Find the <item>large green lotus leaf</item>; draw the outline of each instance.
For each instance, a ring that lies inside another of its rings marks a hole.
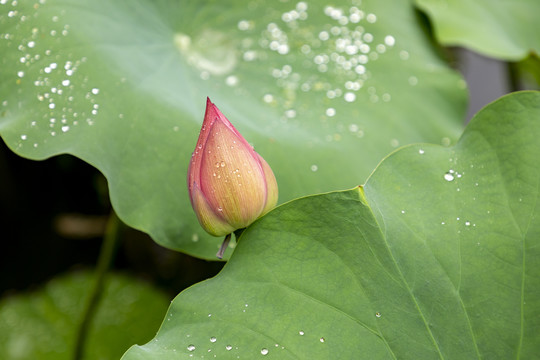
[[[49,359],[54,360],[72,359],[77,331],[93,279],[89,272],[71,274],[54,279],[41,290],[6,298],[0,304],[0,358],[12,360],[35,359],[45,360]],[[146,341],[154,335],[159,326],[160,318],[169,303],[165,295],[138,281],[122,275],[110,275],[106,283],[104,294],[89,331],[83,359],[117,359],[133,342]]]
[[[537,20],[537,16],[540,12],[540,2],[536,0],[454,0],[450,1],[442,0],[415,0],[417,5],[429,15],[433,23],[436,34],[439,40],[446,45],[456,45],[468,47],[487,56],[508,60],[520,60],[526,58],[530,51],[540,54],[540,24]]]
[[[150,233],[158,243],[202,257],[213,258],[221,239],[204,235],[190,206],[186,186],[186,171],[203,119],[206,96],[210,97],[274,169],[280,188],[280,202],[303,195],[358,185],[383,157],[399,145],[422,141],[450,143],[460,134],[465,106],[465,82],[435,54],[417,21],[412,6],[406,2],[370,1],[334,8],[321,1],[291,3],[259,0],[251,1],[45,0],[37,1],[0,1],[0,135],[17,154],[37,160],[61,153],[70,153],[96,166],[108,179],[114,207],[127,224]]]
[[[407,146],[393,153],[380,164],[365,185],[346,191],[311,196],[292,201],[277,208],[248,228],[240,238],[236,250],[220,274],[181,293],[173,302],[155,339],[145,345],[131,347],[122,360],[205,358],[236,359],[272,358],[277,359],[538,359],[540,315],[540,168],[537,164],[540,153],[540,93],[514,93],[489,105],[471,121],[457,145],[448,148],[426,144]]]

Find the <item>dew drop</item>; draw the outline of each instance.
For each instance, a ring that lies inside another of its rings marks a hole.
[[[18,71],[17,74],[17,76],[21,78],[24,77],[24,72],[22,71]]]
[[[261,349],[261,354],[263,355],[267,355],[269,352],[269,350],[265,348]]]
[[[300,330],[299,333],[299,335],[303,336],[305,334],[304,331]]]
[[[197,348],[192,344],[191,344],[187,346],[187,350],[191,352],[192,352]]]
[[[369,45],[367,44],[361,44],[359,48],[360,51],[365,54],[369,53],[370,49],[371,49]]]
[[[451,142],[450,138],[446,137],[443,137],[441,140],[441,144],[444,146],[449,146]]]
[[[273,95],[269,94],[265,94],[263,97],[263,101],[266,103],[270,103],[274,101],[274,99]]]
[[[245,20],[240,20],[237,25],[238,29],[242,31],[245,31],[250,29],[250,25],[249,21]]]
[[[366,71],[366,69],[364,65],[357,65],[355,68],[355,72],[360,75],[364,74]]]
[[[314,164],[315,165],[313,165],[310,167],[311,171],[316,172],[318,170],[318,166]]]
[[[226,78],[225,83],[229,86],[236,86],[238,83],[239,82],[238,77],[234,76],[235,75],[231,75]]]
[[[23,135],[25,134],[21,135],[21,140],[26,140],[27,139],[27,135]]]
[[[470,226],[472,224],[468,221],[466,221],[465,224],[466,226]]]
[[[217,209],[220,213],[221,211],[222,213],[223,209],[222,207],[218,207]],[[207,315],[210,317],[211,315],[212,314]]]
[[[225,347],[227,351],[228,351],[232,350],[232,346],[230,345],[228,345]]]
[[[307,3],[302,1],[302,2],[297,3],[296,8],[297,10],[301,12],[305,12],[306,11],[308,7]]]
[[[296,117],[296,111],[294,109],[290,109],[285,111],[285,116],[288,118],[292,118]]]
[[[99,89],[98,88],[94,88],[90,91],[95,95],[97,95],[99,93]]]
[[[423,149],[419,149],[418,153],[419,151],[419,154],[424,154],[425,151]]]
[[[400,59],[404,60],[408,60],[409,58],[409,53],[407,51],[403,50],[401,51],[400,51],[399,55]]]
[[[333,108],[329,108],[327,109],[326,110],[326,115],[330,117],[331,117],[335,116],[336,112],[337,111]]]
[[[325,338],[323,337],[322,337],[318,340],[322,343],[326,342],[325,341]]]
[[[351,92],[346,92],[348,93],[345,93],[344,97],[345,101],[350,102],[351,102],[355,101],[356,97],[356,95],[355,94]]]
[[[326,31],[321,31],[318,36],[320,40],[325,41],[329,39],[329,37],[330,37],[328,32]]]
[[[387,35],[384,40],[385,44],[388,46],[394,46],[395,44],[395,38],[393,36],[389,35]]]
[[[447,181],[452,181],[454,180],[454,176],[452,171],[450,171],[446,173],[445,172],[444,179]]]
[[[372,34],[370,33],[365,33],[363,36],[363,40],[368,43],[371,43],[372,42],[374,38]]]
[[[378,319],[379,318],[382,316],[380,312],[376,312],[375,315]]]
[[[252,61],[256,59],[257,57],[257,53],[255,51],[249,50],[251,51],[246,51],[243,55],[243,59],[246,61]]]
[[[217,340],[217,338],[215,337],[211,337],[210,340],[210,342],[215,343]]]
[[[69,130],[69,126],[65,125],[67,126],[62,126],[61,129],[63,133],[64,131],[64,133],[68,131]]]

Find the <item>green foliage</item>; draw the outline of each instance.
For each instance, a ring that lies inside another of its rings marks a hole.
[[[540,92],[511,93],[486,107],[469,124],[459,141],[466,102],[466,83],[445,61],[418,20],[413,1],[429,15],[440,43],[466,46],[499,59],[524,60],[530,52],[539,52],[538,25],[532,14],[540,13],[539,1],[438,1],[352,0],[341,8],[321,0],[307,2],[218,0],[58,0],[0,1],[0,136],[16,154],[38,160],[67,152],[93,165],[107,177],[114,209],[127,224],[148,233],[161,245],[212,260],[222,240],[203,233],[189,204],[185,175],[202,121],[208,95],[271,166],[278,180],[281,205],[244,230],[229,261],[218,276],[187,289],[174,300],[156,337],[145,345],[134,345],[124,354],[123,360],[199,358],[352,359],[485,359],[537,358],[540,341],[540,215],[539,210]],[[3,300],[0,315],[0,358],[68,358],[90,276],[80,274],[53,281],[36,295]],[[129,345],[146,342],[155,329],[156,314],[165,313],[164,297],[130,279],[114,276],[89,335],[86,358],[118,358]],[[538,76],[537,58],[532,56],[514,71]]]
[[[363,188],[306,197],[280,206],[251,226],[243,233],[233,255],[219,276],[188,289],[175,299],[156,338],[148,344],[131,348],[122,360],[197,358],[213,356],[220,358],[254,358],[267,352],[268,359],[403,359],[538,358],[540,315],[540,168],[535,164],[540,154],[540,92],[523,92],[507,96],[483,109],[471,122],[456,145],[448,148],[427,144],[412,145],[394,152],[380,164]]]
[[[454,0],[450,1],[434,0],[415,0],[416,4],[428,14],[433,22],[436,35],[440,42],[447,45],[453,45],[464,46],[491,57],[515,61],[525,59],[531,51],[540,54],[540,24],[534,14],[540,14],[540,2],[536,0],[516,0],[512,1],[494,0]]]
[[[465,107],[465,83],[436,53],[416,21],[413,5],[394,1],[368,1],[342,10],[330,8],[322,1],[291,3],[271,1],[207,1],[165,1],[51,0],[4,2],[0,6],[0,134],[9,147],[19,155],[39,160],[61,153],[70,153],[97,167],[109,180],[111,199],[119,216],[129,225],[149,233],[159,244],[212,260],[222,239],[208,237],[201,229],[189,204],[186,182],[187,167],[202,123],[206,95],[210,97],[272,167],[279,183],[281,203],[304,195],[354,186],[362,183],[380,160],[396,147],[414,142],[453,143],[461,131]],[[338,20],[345,16],[352,19],[345,26]]]
[[[77,273],[54,279],[42,289],[28,294],[9,297],[0,302],[0,358],[12,360],[34,359],[47,360],[56,360],[71,359],[77,331],[92,280],[91,273]],[[84,359],[116,359],[133,343],[146,341],[154,335],[159,325],[159,321],[168,304],[167,297],[145,284],[122,275],[110,275],[103,297],[101,305],[90,329]]]

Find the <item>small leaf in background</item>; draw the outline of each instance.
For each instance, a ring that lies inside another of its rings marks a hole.
[[[349,188],[363,182],[379,161],[396,147],[414,142],[453,143],[461,131],[466,106],[466,83],[437,54],[418,22],[411,3],[382,0],[353,1],[331,6],[321,0],[305,2],[245,1],[178,1],[39,0],[33,1],[0,1],[0,135],[17,155],[40,160],[61,153],[71,153],[98,168],[108,179],[112,204],[124,223],[146,232],[161,245],[212,260],[222,240],[205,235],[190,208],[185,180],[189,159],[199,132],[206,96],[210,96],[272,167],[280,187],[280,201],[339,188]]]
[[[540,90],[540,55],[531,54],[530,56],[519,62],[512,64],[511,69],[514,73],[513,75],[517,81],[514,85],[518,88],[528,89],[535,90]]]
[[[280,206],[245,230],[232,257],[218,276],[189,288],[174,300],[155,339],[145,345],[131,347],[122,360],[195,358],[352,359],[508,359],[513,358],[532,359],[538,357],[540,317],[540,167],[536,164],[540,154],[540,92],[522,92],[506,96],[487,106],[472,119],[458,143],[451,147],[427,144],[410,145],[394,152],[380,164],[362,188],[305,197]]]
[[[531,51],[540,54],[540,24],[534,14],[540,14],[540,2],[535,0],[496,1],[488,0],[477,0],[473,1],[465,0],[442,1],[438,0],[415,0],[416,4],[430,16],[438,39],[442,44],[463,46],[488,56],[501,59],[516,61],[526,58]]]
[[[52,280],[43,289],[29,293],[3,298],[0,306],[0,358],[12,360],[50,359],[55,360],[72,359],[77,330],[93,279],[91,273],[81,272],[66,275]],[[123,275],[110,274],[108,278],[100,305],[89,331],[84,359],[88,360],[99,359],[118,359],[127,348],[134,343],[148,341],[158,330],[160,320],[169,303],[167,297],[162,293],[139,281]]]

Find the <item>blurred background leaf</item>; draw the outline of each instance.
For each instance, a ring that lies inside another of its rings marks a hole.
[[[92,281],[92,273],[79,271],[56,278],[45,285],[42,289],[23,294],[3,298],[0,305],[0,358],[12,360],[33,359],[72,359],[75,340],[78,327]],[[147,341],[157,332],[161,318],[170,302],[166,295],[145,283],[121,274],[110,274],[106,283],[102,301],[89,331],[84,359],[118,359],[131,344]]]
[[[62,153],[71,153],[98,168],[107,177],[112,204],[126,224],[150,234],[159,244],[203,258],[213,258],[221,239],[211,238],[201,230],[189,205],[185,176],[202,120],[206,95],[212,99],[273,168],[280,186],[280,202],[308,194],[362,184],[376,164],[389,152],[404,144],[425,141],[449,145],[458,137],[464,120],[466,92],[464,80],[446,64],[424,31],[411,3],[388,1],[353,1],[340,7],[327,6],[324,2],[271,3],[262,1],[106,1],[44,0],[33,2],[0,2],[0,49],[4,55],[0,61],[0,135],[16,154],[38,160]]]
[[[540,3],[536,0],[478,0],[474,1],[462,0],[445,1],[439,0],[415,0],[416,4],[429,15],[434,27],[436,37],[443,44],[449,46],[463,46],[474,50],[484,55],[505,60],[517,61],[526,58],[530,52],[540,54],[540,24],[537,20],[537,15],[540,11]]]

